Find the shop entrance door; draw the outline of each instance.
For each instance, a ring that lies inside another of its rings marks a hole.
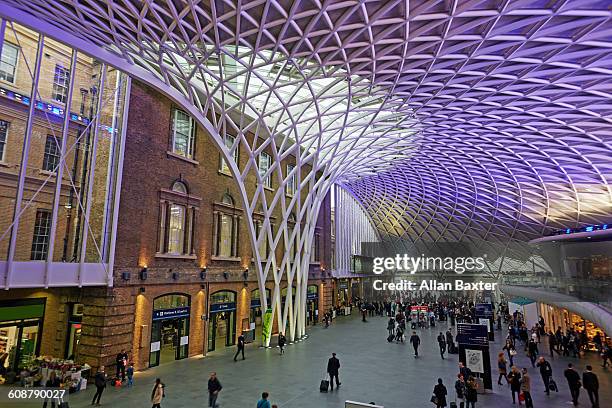
[[[174,318],[154,321],[152,327],[152,334],[151,341],[155,346],[150,355],[150,359],[149,366],[152,367],[188,357],[187,356],[188,348],[188,318]]]
[[[39,332],[40,320],[26,320],[18,322],[2,322],[0,325],[0,374],[12,370],[19,373],[20,368],[26,366],[28,361],[37,354],[39,346]]]
[[[208,351],[214,351],[217,346],[230,346],[235,344],[236,316],[235,310],[231,311],[227,311],[212,313],[211,316],[209,328],[208,345]]]

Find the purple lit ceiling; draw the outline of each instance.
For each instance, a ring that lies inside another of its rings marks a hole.
[[[347,78],[363,78],[371,84],[371,97],[407,119],[406,123],[417,131],[394,143],[375,143],[369,130],[367,143],[344,146],[326,152],[326,164],[335,168],[328,173],[360,199],[383,235],[404,236],[414,240],[458,240],[471,238],[524,240],[540,236],[551,228],[570,227],[612,220],[612,13],[609,1],[557,0],[493,1],[239,1],[95,1],[3,0],[20,11],[67,31],[84,41],[156,73],[163,80],[171,84],[162,62],[165,51],[187,55],[208,45],[247,47],[257,53],[271,51],[302,63],[302,76],[312,64],[326,67],[326,72],[344,72]],[[320,133],[323,151],[330,140],[340,146],[339,140]],[[398,129],[397,119],[387,124],[390,129]],[[379,129],[386,121],[367,125]],[[342,160],[328,160],[334,154]]]

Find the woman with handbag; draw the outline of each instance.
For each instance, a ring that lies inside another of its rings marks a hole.
[[[502,351],[498,355],[498,371],[499,369],[498,385],[502,385],[501,380],[504,377],[508,385],[509,381],[507,375],[507,362]]]
[[[433,390],[432,402],[436,403],[436,408],[443,408],[447,406],[446,400],[447,390],[443,383],[442,379],[438,377],[437,384]]]
[[[505,346],[501,350],[506,350],[510,364],[511,367],[514,366],[513,359],[517,354],[517,352],[514,345],[510,339],[508,339],[507,338]]]
[[[161,381],[159,377],[155,380],[155,384],[153,389],[151,395],[152,408],[161,408],[161,402],[164,396],[164,385]]]
[[[520,386],[521,394],[525,402],[525,408],[533,408],[533,404],[532,399],[530,393],[530,376],[529,376],[526,368],[522,368],[522,377],[520,381]]]

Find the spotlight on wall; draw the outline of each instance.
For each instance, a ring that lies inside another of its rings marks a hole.
[[[229,272],[225,271],[223,273],[223,277],[227,280],[229,277]]]
[[[124,281],[129,281],[131,276],[130,272],[122,272],[121,276]]]
[[[206,280],[207,272],[207,268],[201,268],[200,275],[200,279],[202,280]]]
[[[143,267],[139,273],[139,278],[142,280],[146,280],[148,276],[147,269],[147,267]]]
[[[139,293],[145,293],[146,290],[145,287],[140,287],[139,289]]]

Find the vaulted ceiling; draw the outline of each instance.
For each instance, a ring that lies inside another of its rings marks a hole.
[[[258,60],[270,65],[285,60],[283,67],[298,70],[302,88],[313,82],[345,76],[346,86],[333,88],[344,100],[345,117],[355,121],[348,131],[330,134],[322,124],[313,134],[312,126],[293,125],[292,132],[310,129],[304,140],[294,136],[292,141],[323,150],[334,143],[321,162],[335,169],[328,174],[359,198],[382,235],[429,241],[476,239],[495,240],[535,238],[555,228],[606,222],[612,218],[612,15],[609,1],[567,0],[458,0],[304,1],[60,0],[1,0],[24,15],[31,16],[151,72],[170,86],[195,80],[199,65],[206,65],[213,54],[232,49],[235,61],[252,61],[247,70],[252,73]],[[370,115],[377,117],[359,122],[354,118]],[[310,92],[313,98],[323,94],[316,90]],[[313,145],[312,138],[319,138],[324,142]]]

